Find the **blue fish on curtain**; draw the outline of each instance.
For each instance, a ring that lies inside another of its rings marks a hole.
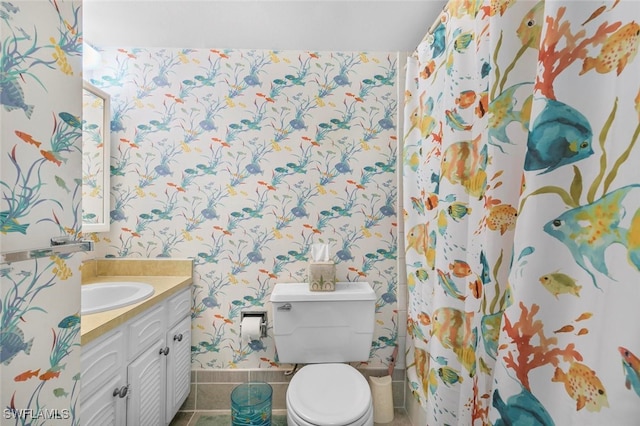
[[[431,45],[432,53],[432,58],[437,58],[445,52],[446,44],[445,35],[446,37],[446,28],[444,23],[440,22],[435,29],[433,33],[433,40]]]
[[[593,136],[591,127],[586,117],[570,105],[551,99],[544,99],[545,104],[541,113],[537,116],[529,133],[527,144],[528,149],[525,160],[524,169],[527,171],[542,170],[542,173],[548,173],[562,166],[576,162],[591,156],[594,152],[591,145]]]
[[[630,390],[631,388],[640,397],[640,359],[627,349],[623,347],[618,347],[619,352],[622,357],[622,363],[625,376],[625,387]]]
[[[514,144],[509,139],[507,132],[507,126],[513,122],[519,122],[525,129],[528,127],[531,110],[531,105],[533,96],[529,95],[522,103],[520,110],[514,109],[518,101],[515,96],[515,92],[522,87],[529,88],[529,93],[534,82],[522,82],[509,87],[497,96],[489,105],[489,127],[488,131],[489,143],[497,147],[503,152],[502,144]]]
[[[637,298],[640,279],[640,156],[640,61],[636,58],[640,45],[640,9],[636,3],[613,0],[595,3],[557,0],[451,0],[407,64],[405,121],[404,209],[408,289],[407,381],[425,416],[418,424],[454,424],[476,426],[595,424],[635,425],[640,417],[640,370]],[[436,100],[422,107],[428,111],[428,132],[421,133],[416,98]]]
[[[640,246],[636,243],[637,235],[640,231],[640,208],[634,212],[634,218],[631,223],[631,229],[622,228],[619,223],[627,213],[622,204],[629,193],[635,188],[639,188],[640,184],[633,184],[618,189],[609,193],[593,203],[572,209],[550,221],[544,226],[544,231],[561,241],[568,248],[577,264],[588,273],[592,279],[594,286],[598,287],[597,279],[584,260],[588,260],[595,270],[610,278],[610,273],[605,261],[605,252],[612,244],[620,244],[627,248],[628,261],[640,271]]]
[[[494,424],[494,426],[526,425],[535,426],[551,426],[556,425],[546,409],[534,395],[523,387],[520,393],[510,396],[506,402],[502,399],[498,389],[494,391],[492,404],[499,412],[501,416]]]

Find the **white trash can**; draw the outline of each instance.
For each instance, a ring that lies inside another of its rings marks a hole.
[[[380,377],[369,377],[373,401],[374,417],[374,423],[389,423],[393,421],[394,417],[394,408],[392,390],[392,379],[390,375]]]

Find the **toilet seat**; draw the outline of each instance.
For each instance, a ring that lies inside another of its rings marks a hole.
[[[289,384],[286,397],[288,414],[300,425],[332,425],[339,426],[372,424],[372,404],[371,393],[368,383],[361,373],[349,365],[334,363],[330,364],[315,364],[305,366],[296,373]]]

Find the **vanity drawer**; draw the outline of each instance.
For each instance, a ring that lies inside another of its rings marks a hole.
[[[128,328],[128,359],[131,360],[148,348],[153,343],[162,338],[166,332],[164,320],[164,303],[143,314],[139,317],[133,319]]]
[[[190,313],[191,303],[191,287],[188,288],[173,296],[168,300],[167,306],[169,311],[168,314],[168,327],[172,326],[183,318]]]

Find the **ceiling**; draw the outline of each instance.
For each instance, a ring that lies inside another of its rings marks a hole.
[[[275,1],[271,0],[243,0],[229,1],[207,0],[83,0],[83,34],[85,41],[97,47],[139,47],[218,48],[285,50],[347,51],[413,51],[422,39],[444,6],[445,0],[397,0],[381,1],[347,0],[340,1],[318,0]]]

